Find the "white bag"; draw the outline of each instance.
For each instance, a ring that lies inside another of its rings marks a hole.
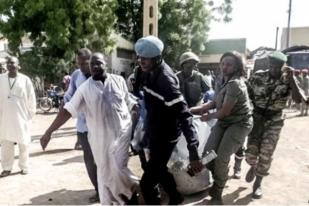
[[[182,134],[172,154],[168,164],[169,170],[172,174],[175,180],[177,186],[177,190],[181,193],[185,195],[193,194],[207,189],[207,188],[211,187],[213,182],[211,174],[209,170],[205,168],[199,173],[194,176],[190,176],[187,172],[187,167],[189,163],[189,153],[187,147],[187,143],[185,138]],[[202,122],[198,117],[194,117],[193,124],[197,131],[199,140],[199,145],[198,152],[201,156],[205,146],[208,139],[213,121],[210,127],[210,123]]]

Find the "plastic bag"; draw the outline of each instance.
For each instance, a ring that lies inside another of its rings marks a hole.
[[[132,148],[136,151],[139,151],[143,149],[142,146],[142,144],[144,136],[145,131],[144,130],[144,123],[143,118],[140,117],[134,131],[133,139],[131,140],[131,144]]]
[[[187,167],[189,163],[189,153],[187,147],[187,143],[185,138],[182,134],[172,154],[168,164],[169,171],[171,172],[175,180],[177,186],[177,190],[181,193],[187,195],[196,193],[207,189],[212,186],[213,180],[211,174],[209,170],[205,168],[199,173],[194,176],[190,176],[187,172]],[[198,117],[194,117],[193,124],[197,131],[200,144],[198,149],[199,155],[203,155],[202,154],[210,133],[211,127],[214,123],[214,122],[209,123],[203,122]]]

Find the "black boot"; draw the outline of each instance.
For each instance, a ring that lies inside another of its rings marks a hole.
[[[241,177],[241,168],[242,158],[237,158],[236,156],[235,158],[234,169],[233,167],[234,171],[233,178],[236,179],[240,179]]]
[[[261,199],[263,195],[262,191],[261,184],[263,177],[261,176],[256,176],[256,179],[253,185],[253,191],[252,198],[257,199]]]
[[[255,176],[255,167],[251,166],[251,167],[248,171],[245,178],[248,183],[252,182],[254,180]]]
[[[223,188],[218,187],[215,183],[210,189],[209,191],[209,195],[212,197],[210,201],[210,204],[213,205],[223,205],[223,204],[222,196]]]

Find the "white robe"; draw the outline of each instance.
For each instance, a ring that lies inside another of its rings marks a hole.
[[[119,195],[122,194],[129,199],[132,195],[132,190],[136,185],[136,178],[127,167],[129,157],[128,153],[130,141],[131,129],[131,119],[129,111],[128,98],[128,91],[124,79],[120,76],[108,74],[103,86],[102,81],[94,81],[91,77],[79,87],[76,91],[70,102],[66,103],[64,107],[73,117],[77,117],[81,113],[85,114],[88,130],[88,135],[89,141],[97,167],[97,171],[98,187],[101,204],[109,204],[113,203],[120,204],[125,204]]]
[[[5,140],[19,143],[20,144],[28,144],[31,140],[29,124],[31,120],[35,114],[36,110],[36,100],[33,85],[30,78],[20,73],[17,74],[16,80],[14,85],[11,90],[9,84],[8,73],[0,74],[0,140]]]

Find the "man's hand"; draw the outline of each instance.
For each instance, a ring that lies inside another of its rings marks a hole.
[[[287,72],[290,73],[294,72],[295,69],[292,67],[288,66],[284,66],[282,70],[283,72]]]
[[[200,118],[200,120],[204,122],[208,121],[212,119],[209,113],[207,113],[203,114]]]
[[[140,115],[139,112],[139,105],[137,104],[135,104],[132,109],[131,111],[131,115],[132,121],[137,121],[138,120]]]
[[[287,74],[287,78],[290,79],[292,79],[294,75],[294,70],[296,70],[292,67],[286,66],[282,68],[283,73],[286,73]]]
[[[194,160],[196,161],[191,161],[188,167],[189,171],[189,173],[194,175],[200,172],[201,172],[202,168],[203,170],[203,165],[201,161],[202,160]]]
[[[44,135],[41,137],[40,142],[42,148],[44,151],[47,146],[51,138],[51,133],[50,133],[46,131]]]

